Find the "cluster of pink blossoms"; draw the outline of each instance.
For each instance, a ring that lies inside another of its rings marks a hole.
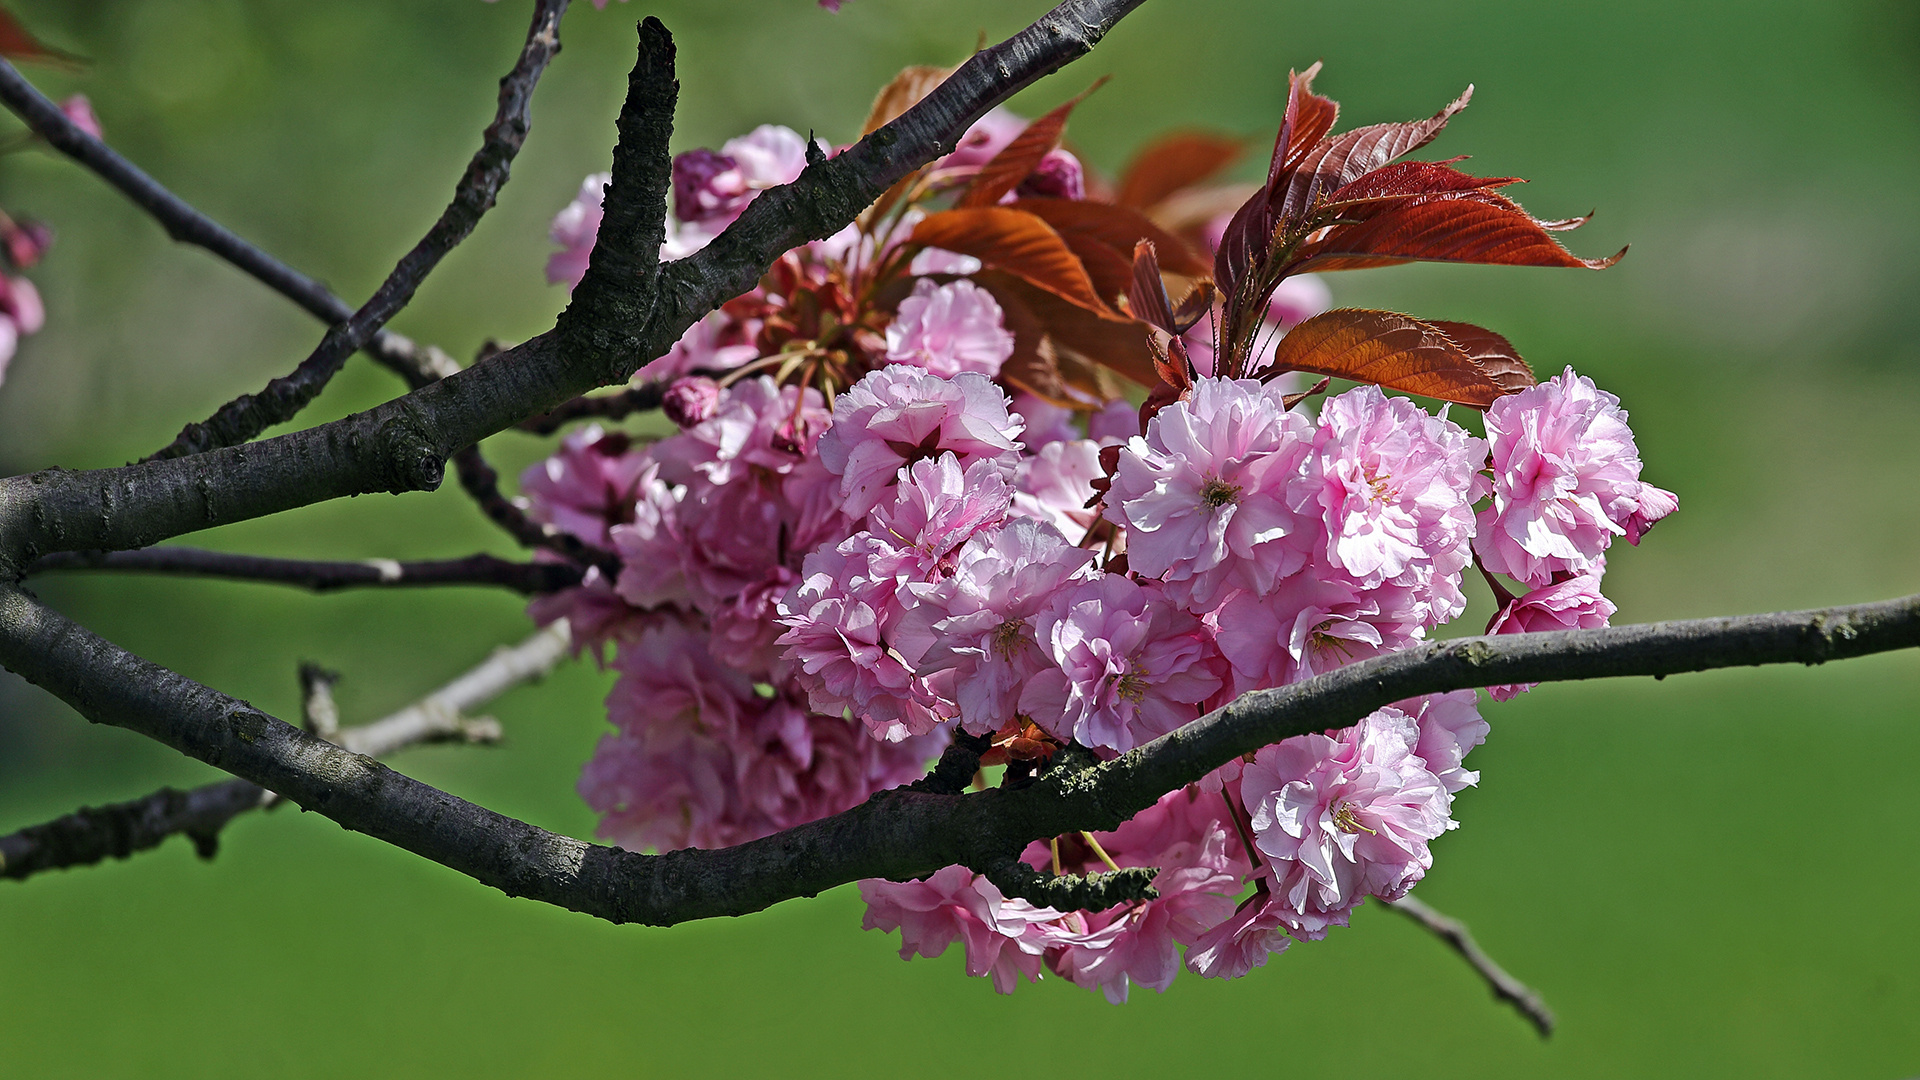
[[[522,480],[535,518],[620,555],[621,573],[535,602],[536,618],[569,617],[580,642],[613,653],[612,725],[580,782],[608,837],[636,849],[733,844],[835,812],[922,774],[956,729],[991,738],[992,759],[1030,775],[1068,743],[1110,758],[1139,747],[1250,691],[1275,687],[1413,645],[1466,610],[1465,575],[1484,571],[1500,602],[1489,633],[1605,625],[1614,608],[1599,591],[1612,539],[1634,542],[1678,503],[1647,483],[1619,401],[1571,372],[1491,404],[1484,439],[1410,401],[1366,384],[1312,406],[1291,405],[1278,380],[1213,378],[1196,341],[1192,385],[1148,417],[1128,401],[1041,400],[1002,376],[1018,344],[976,258],[901,245],[920,208],[908,207],[890,232],[856,230],[789,252],[754,290],[701,321],[639,378],[668,383],[663,410],[679,430],[650,444],[588,428]],[[865,881],[868,927],[902,932],[902,956],[935,955],[962,941],[970,975],[992,975],[997,990],[1050,974],[1123,1001],[1134,984],[1164,991],[1182,966],[1209,977],[1239,977],[1294,940],[1319,939],[1369,897],[1400,898],[1432,866],[1431,842],[1452,827],[1452,795],[1478,780],[1462,760],[1488,733],[1471,690],[1397,703],[1348,728],[1273,744],[1165,797],[1115,831],[1035,841],[1022,858],[1042,874],[1151,866],[1156,896],[1100,911],[1058,911],[1009,896],[976,872],[954,865],[918,882]],[[708,243],[763,190],[799,175],[807,147],[796,133],[772,126],[676,160],[667,259]],[[592,246],[603,176],[555,221],[552,279],[577,283]],[[996,110],[931,175],[974,173],[1021,130],[1018,119]],[[1068,154],[1021,185],[1020,198],[1084,198],[1081,166]],[[1326,306],[1325,288],[1312,281],[1278,293],[1265,317],[1275,335]],[[899,275],[883,286],[856,287],[874,266]]]

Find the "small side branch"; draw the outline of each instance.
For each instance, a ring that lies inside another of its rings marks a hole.
[[[1485,981],[1496,999],[1511,1004],[1538,1032],[1543,1039],[1550,1037],[1555,1025],[1554,1015],[1540,994],[1508,973],[1479,947],[1465,923],[1445,915],[1409,894],[1398,901],[1385,901],[1386,905],[1433,933],[1461,956]]]
[[[0,878],[24,879],[42,871],[95,864],[154,848],[173,835],[187,835],[203,859],[215,856],[221,831],[239,814],[273,805],[277,798],[259,784],[234,778],[186,791],[164,788],[137,800],[76,811],[53,821],[0,836]],[[412,706],[367,725],[339,730],[330,695],[331,674],[311,665],[302,665],[303,709],[311,731],[352,753],[381,757],[418,743],[453,740],[480,743],[497,742],[501,733],[497,721],[466,716],[519,684],[544,677],[568,654],[571,638],[567,622],[561,619],[515,646],[498,648],[489,659]]]
[[[561,563],[520,562],[482,554],[453,559],[406,561],[379,559],[347,561],[293,559],[237,554],[182,547],[152,547],[133,551],[57,553],[45,556],[26,567],[25,576],[58,571],[113,571],[216,578],[288,585],[323,593],[353,587],[487,586],[505,588],[524,595],[546,594],[577,585],[584,574],[580,567]]]
[[[155,459],[184,456],[247,442],[267,428],[288,421],[317,396],[352,354],[363,348],[382,327],[408,303],[426,277],[450,251],[470,234],[509,178],[511,164],[530,129],[530,104],[533,90],[552,57],[559,51],[558,26],[570,0],[538,0],[526,41],[513,69],[501,81],[497,111],[448,206],[422,239],[397,264],[371,298],[345,322],[331,327],[313,352],[290,374],[275,378],[260,393],[243,395],[224,405],[207,421],[188,424],[170,445],[150,456]]]
[[[652,411],[660,408],[668,383],[652,382],[615,393],[577,397],[554,408],[529,418],[517,425],[518,429],[540,435],[550,435],[569,423],[583,419],[619,420],[636,413]]]
[[[498,474],[486,460],[477,446],[470,446],[455,454],[452,459],[461,485],[488,518],[523,546],[553,551],[583,566],[598,566],[611,580],[619,575],[621,564],[617,553],[588,544],[557,528],[534,521],[500,491]]]

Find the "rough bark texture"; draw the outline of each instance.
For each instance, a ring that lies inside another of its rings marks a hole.
[[[1680,672],[1769,663],[1816,663],[1920,645],[1920,596],[1855,607],[1552,633],[1459,639],[1357,663],[1302,683],[1255,693],[1109,763],[1055,769],[1026,787],[949,795],[911,786],[884,793],[849,811],[733,848],[645,855],[589,844],[506,817],[409,778],[118,648],[11,588],[0,592],[0,663],[64,699],[89,719],[138,731],[360,831],[452,868],[504,891],[616,921],[663,925],[716,916],[744,914],[863,878],[915,879],[954,862],[997,873],[1031,840],[1082,830],[1111,830],[1170,790],[1192,782],[1230,759],[1291,736],[1349,725],[1382,705],[1425,693],[1488,685]]]

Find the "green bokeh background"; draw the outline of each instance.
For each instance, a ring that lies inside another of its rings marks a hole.
[[[609,925],[516,899],[294,809],[240,820],[210,865],[178,841],[127,862],[0,884],[0,1077],[746,1075],[1184,1073],[1471,1077],[1903,1077],[1920,1074],[1920,708],[1920,659],[1908,652],[1833,666],[1547,687],[1488,712],[1495,728],[1421,896],[1472,923],[1484,944],[1557,1007],[1563,1029],[1543,1045],[1442,947],[1388,912],[1363,908],[1354,925],[1228,985],[1191,978],[1118,1008],[1056,981],[1000,998],[950,956],[903,965],[846,888],[749,918],[659,930]],[[1475,154],[1475,171],[1532,177],[1521,198],[1543,217],[1601,211],[1571,242],[1585,255],[1634,250],[1607,274],[1420,266],[1335,279],[1338,300],[1483,323],[1507,333],[1543,374],[1570,363],[1625,398],[1654,481],[1679,491],[1684,511],[1610,568],[1622,622],[1857,601],[1920,591],[1920,15],[1911,3],[1459,3],[1152,0],[1089,57],[1017,102],[1033,115],[1107,72],[1117,77],[1075,115],[1072,140],[1108,170],[1153,133],[1184,124],[1270,134],[1290,67],[1326,60],[1320,84],[1359,123],[1429,114],[1471,80],[1476,101],[1433,150]],[[114,143],[188,199],[351,299],[363,298],[438,210],[467,158],[525,26],[525,0],[17,0],[9,5],[51,42],[94,59],[84,74],[29,70],[49,93],[90,93]],[[460,355],[544,330],[564,297],[540,279],[547,220],[607,157],[637,16],[658,13],[680,40],[679,148],[710,145],[768,120],[847,140],[874,89],[902,64],[950,62],[1041,12],[1044,0],[854,0],[836,17],[803,0],[665,0],[570,13],[563,52],[538,92],[534,129],[499,206],[394,325]],[[0,159],[0,206],[55,222],[61,241],[38,272],[50,325],[22,348],[0,393],[0,469],[117,465],[295,362],[319,337],[307,317],[202,252],[171,246],[152,223],[63,160],[30,151]],[[297,712],[294,665],[311,658],[348,673],[339,695],[350,723],[397,708],[528,629],[513,598],[472,591],[314,596],[262,586],[68,575],[35,580],[39,594],[118,643],[284,716]],[[606,675],[579,664],[497,703],[510,740],[500,750],[420,749],[395,759],[404,771],[510,814],[583,837],[594,825],[571,786],[602,727]],[[0,830],[214,774],[134,735],[90,727],[39,691],[0,674]],[[456,491],[341,501],[192,538],[238,551],[344,557],[511,553]],[[392,377],[357,359],[303,420],[330,419],[393,395]],[[538,456],[534,439],[506,434],[488,448],[513,469]]]

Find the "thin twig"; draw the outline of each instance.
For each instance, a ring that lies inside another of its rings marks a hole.
[[[517,425],[517,429],[540,435],[550,435],[569,423],[587,418],[617,420],[636,413],[659,409],[668,383],[651,382],[614,393],[578,397],[523,421]]]
[[[1440,938],[1463,958],[1485,981],[1496,999],[1510,1003],[1538,1032],[1543,1039],[1551,1037],[1555,1024],[1554,1015],[1540,994],[1507,972],[1480,948],[1465,923],[1445,915],[1409,894],[1397,901],[1384,901],[1388,907],[1399,912]]]
[[[329,328],[319,345],[292,373],[272,379],[260,393],[243,395],[222,406],[207,421],[188,424],[172,442],[149,459],[179,457],[246,442],[271,426],[288,421],[317,396],[343,364],[408,303],[427,276],[451,250],[469,236],[509,178],[511,164],[529,132],[531,95],[542,73],[559,49],[558,26],[570,0],[537,0],[525,44],[512,70],[501,80],[497,109],[447,208],[419,242],[398,263],[372,297],[345,322]]]
[[[202,859],[215,856],[221,831],[237,815],[274,804],[274,795],[251,781],[231,778],[188,791],[165,788],[133,801],[87,809],[0,837],[0,877],[22,879],[41,871],[93,864],[154,848],[173,835],[188,835]],[[419,743],[452,739],[475,743],[494,743],[501,736],[497,721],[464,716],[521,683],[546,676],[568,652],[571,640],[567,622],[561,619],[515,646],[498,649],[485,661],[416,704],[370,724],[337,730],[331,741],[353,753],[380,757]],[[327,680],[310,682],[307,667],[302,667],[309,721],[317,719],[312,692]]]
[[[499,490],[499,475],[486,460],[477,446],[470,446],[455,454],[452,459],[461,485],[488,518],[523,546],[553,551],[583,566],[597,566],[612,579],[620,574],[621,562],[617,553],[587,543],[555,526],[534,521],[517,505]]]
[[[326,324],[341,324],[351,318],[355,310],[319,283],[272,257],[199,211],[68,118],[59,106],[42,94],[9,63],[0,58],[0,101],[46,142],[101,177],[153,217],[176,242],[189,243],[209,251],[289,299]],[[367,345],[369,354],[417,387],[458,370],[458,364],[438,348],[419,345],[401,335],[382,330]]]
[[[57,571],[109,571],[217,578],[288,585],[323,593],[353,587],[487,586],[504,588],[526,595],[540,595],[576,586],[584,575],[580,567],[557,562],[518,562],[482,553],[455,559],[406,561],[387,559],[343,560],[312,560],[246,555],[192,548],[166,546],[118,552],[65,552],[47,555],[26,567],[25,576]]]
[[[307,662],[299,666],[299,677],[302,689],[302,706],[303,728],[318,738],[334,741],[340,727],[338,709],[332,694],[332,686],[340,679],[340,673],[329,670],[315,663]]]

